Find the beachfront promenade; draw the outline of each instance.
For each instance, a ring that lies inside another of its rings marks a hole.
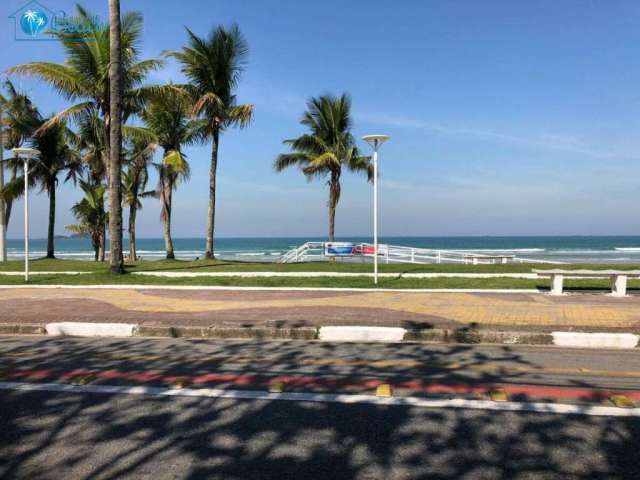
[[[414,329],[445,328],[453,329],[475,324],[481,329],[521,330],[550,332],[560,328],[564,330],[640,332],[640,296],[614,298],[601,294],[584,293],[555,297],[540,293],[453,293],[390,291],[318,291],[230,289],[193,289],[179,290],[156,288],[111,289],[86,287],[78,289],[34,288],[0,289],[1,324],[41,324],[66,321],[135,323],[146,326],[249,327],[313,327],[331,325],[397,326]]]

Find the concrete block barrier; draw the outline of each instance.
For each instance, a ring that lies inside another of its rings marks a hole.
[[[402,341],[407,329],[396,327],[355,326],[330,326],[328,327],[320,327],[319,332],[319,339],[323,341],[344,342],[398,342]]]
[[[78,322],[60,322],[46,324],[46,333],[49,335],[62,335],[88,337],[132,337],[137,329],[137,324],[115,323],[100,323]]]

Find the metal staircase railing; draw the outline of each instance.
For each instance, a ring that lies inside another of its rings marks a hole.
[[[480,265],[485,264],[531,263],[562,263],[544,260],[520,258],[513,255],[491,255],[464,251],[442,250],[400,246],[384,244],[378,244],[378,257],[380,261],[387,263],[405,263],[424,264],[455,263]],[[302,245],[287,252],[278,259],[278,263],[291,263],[307,261],[328,260],[324,253],[324,242],[307,242]],[[362,258],[374,258],[374,244],[362,243],[356,246],[362,254],[346,258],[351,259]]]

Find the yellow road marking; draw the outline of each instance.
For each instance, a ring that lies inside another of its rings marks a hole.
[[[376,396],[379,397],[392,397],[394,393],[393,391],[393,387],[389,384],[381,384],[377,386],[376,391]]]
[[[268,391],[271,393],[282,393],[284,390],[285,385],[284,382],[278,381],[274,381],[268,384]]]
[[[624,395],[614,395],[610,397],[611,402],[617,407],[624,408],[633,408],[635,407],[635,403],[630,399]]]
[[[508,396],[504,388],[499,388],[489,392],[489,393],[491,400],[499,402],[504,402],[508,400]]]

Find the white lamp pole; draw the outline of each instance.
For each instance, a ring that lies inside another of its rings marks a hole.
[[[388,135],[366,135],[362,139],[372,146],[374,151],[373,156],[373,166],[374,170],[373,177],[374,190],[373,223],[374,251],[374,284],[378,285],[378,206],[377,191],[378,169],[378,152],[379,146],[390,138]]]
[[[40,153],[38,150],[29,148],[15,148],[11,150],[17,158],[23,157],[24,179],[24,260],[25,264],[24,271],[25,282],[29,281],[29,201],[28,197],[29,175],[29,159],[37,157]]]

